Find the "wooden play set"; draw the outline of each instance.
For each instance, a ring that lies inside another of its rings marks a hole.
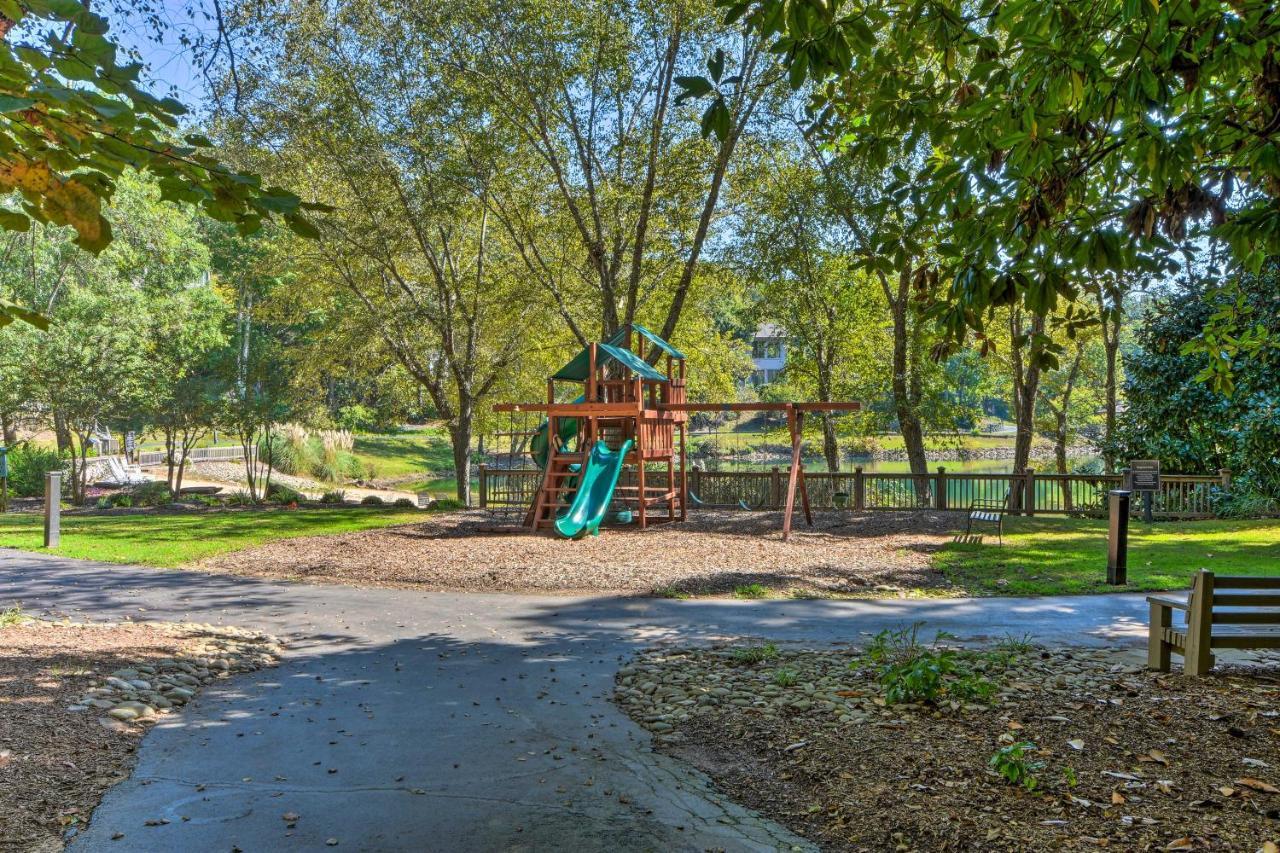
[[[651,524],[686,520],[690,495],[687,479],[687,425],[690,412],[786,412],[792,448],[786,491],[783,537],[789,538],[797,491],[809,525],[813,525],[801,458],[803,419],[808,411],[857,411],[859,403],[688,403],[684,354],[642,325],[626,325],[603,342],[591,343],[547,381],[547,402],[535,404],[498,403],[494,411],[510,413],[535,412],[546,414],[543,423],[529,435],[528,452],[543,471],[541,483],[523,521],[528,528],[555,530],[567,537],[598,533],[600,523],[611,511],[616,519],[633,521],[642,529]],[[579,396],[566,403],[565,384],[571,384]],[[623,481],[624,467],[634,473]]]

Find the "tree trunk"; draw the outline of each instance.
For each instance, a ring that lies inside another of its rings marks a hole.
[[[449,429],[451,437],[456,477],[456,497],[465,506],[470,506],[471,496],[471,464],[470,445],[473,427],[474,412],[472,402],[463,398],[459,403],[458,415],[450,424]]]
[[[1034,434],[1034,415],[1041,373],[1040,364],[1041,345],[1036,342],[1037,336],[1043,332],[1045,319],[1043,315],[1033,315],[1029,332],[1032,342],[1023,359],[1024,348],[1018,341],[1022,331],[1020,314],[1015,311],[1011,318],[1013,343],[1011,347],[1013,356],[1016,424],[1014,467],[1015,474],[1024,472],[1029,464]]]
[[[54,424],[54,429],[59,455],[72,450],[73,446],[71,431],[64,417],[56,411],[53,416]]]
[[[1114,454],[1111,447],[1116,425],[1117,413],[1117,367],[1119,320],[1118,316],[1114,333],[1103,338],[1106,358],[1105,391],[1104,464],[1104,473],[1113,474],[1116,469]],[[1109,321],[1104,320],[1104,325]]]
[[[16,420],[6,413],[0,413],[0,429],[3,435],[3,442],[5,446],[11,447],[17,443]]]
[[[1068,437],[1067,412],[1069,401],[1069,395],[1064,395],[1061,409],[1055,412],[1054,452],[1057,472],[1060,476],[1068,474],[1067,457],[1067,441]],[[1070,512],[1074,510],[1074,503],[1071,485],[1069,481],[1062,479],[1061,484],[1061,490],[1064,510]]]
[[[908,354],[910,339],[907,296],[911,270],[907,269],[900,273],[899,290],[899,299],[889,299],[893,321],[892,392],[895,409],[911,472],[914,476],[916,501],[923,506],[932,502],[927,458],[924,446],[923,428],[916,411],[916,401],[911,393],[911,382]]]

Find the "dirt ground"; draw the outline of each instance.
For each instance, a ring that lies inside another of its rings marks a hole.
[[[616,702],[655,734],[656,747],[700,767],[728,796],[787,825],[828,850],[1192,850],[1271,851],[1280,836],[1280,657],[1261,658],[1220,667],[1207,679],[1147,672],[1141,660],[1115,652],[1075,650],[1034,651],[985,672],[1001,689],[991,702],[889,703],[874,670],[858,665],[856,650],[782,651],[765,646],[770,659],[745,663],[733,649],[658,651],[640,657],[619,672]],[[1017,785],[998,775],[990,763],[996,751],[1016,744],[1034,744],[1023,757],[1034,783]]]
[[[807,528],[799,516],[790,542],[781,541],[782,514],[701,510],[684,523],[656,525],[642,532],[633,526],[604,528],[599,536],[570,541],[519,528],[519,519],[497,519],[481,510],[437,515],[422,523],[351,534],[283,540],[206,560],[198,567],[249,575],[366,585],[412,587],[435,590],[551,592],[618,592],[676,594],[728,593],[743,585],[760,584],[777,594],[892,594],[897,588],[944,587],[947,582],[929,567],[929,554],[945,542],[955,517],[929,513],[815,513],[815,527]]]
[[[99,689],[111,672],[205,652],[205,642],[191,626],[134,624],[72,625],[23,619],[14,624],[0,625],[0,851],[61,851],[65,834],[86,823],[106,790],[127,777],[135,761],[135,750],[155,716],[128,722],[112,719],[105,724],[100,709],[69,710],[90,688]]]

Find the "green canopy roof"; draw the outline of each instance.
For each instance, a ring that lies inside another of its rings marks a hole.
[[[597,358],[603,363],[610,361],[619,364],[645,379],[660,381],[666,381],[667,377],[656,370],[644,360],[630,351],[608,343],[599,343],[597,347]],[[578,381],[586,381],[590,370],[590,347],[583,349],[578,355],[553,375],[552,379]],[[661,341],[655,335],[655,341]]]
[[[638,324],[630,324],[629,328],[640,334],[666,354],[674,359],[682,360],[686,357],[679,351],[666,341],[648,329]],[[612,335],[605,343],[616,346],[625,343],[628,326],[623,326]]]

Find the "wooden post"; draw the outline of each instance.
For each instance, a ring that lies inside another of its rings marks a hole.
[[[783,494],[780,470],[779,466],[773,466],[771,470],[770,487],[770,498],[769,503],[771,508],[776,509],[781,508]]]
[[[853,502],[855,511],[865,511],[866,507],[866,488],[864,470],[862,466],[855,466]]]
[[[1025,472],[1024,499],[1024,511],[1027,516],[1034,516],[1036,499],[1035,492],[1036,485],[1035,478],[1035,472],[1033,468],[1027,468]]]
[[[680,457],[681,457],[679,474],[680,478],[679,490],[680,494],[680,521],[687,520],[688,487],[687,478],[687,458],[686,425],[682,421],[679,425]]]
[[[57,548],[60,544],[60,507],[62,471],[46,471],[45,478],[44,546],[48,548]]]
[[[813,527],[813,520],[809,496],[807,489],[807,481],[802,460],[797,471],[797,479],[807,526]],[[804,412],[801,410],[796,412],[796,446],[802,446]]]
[[[938,466],[935,494],[935,505],[938,510],[943,511],[948,510],[947,482],[945,466]]]
[[[1130,492],[1123,490],[1112,490],[1109,494],[1109,523],[1107,581],[1108,585],[1125,585],[1127,581],[1127,564],[1128,530],[1130,511]]]
[[[1193,583],[1184,652],[1184,671],[1187,676],[1201,676],[1207,674],[1214,664],[1210,641],[1214,590],[1214,574],[1201,568],[1196,574]]]
[[[479,508],[483,509],[487,508],[488,502],[487,498],[488,484],[487,464],[483,462],[478,464],[479,496]]]
[[[706,500],[702,498],[701,469],[695,467],[692,471],[692,490],[694,494],[698,495],[701,500]],[[686,496],[689,490],[686,488]]]
[[[796,413],[793,406],[788,404],[786,408],[787,417],[792,439],[792,453],[788,479],[787,492],[784,511],[783,540],[787,541],[790,535],[797,487],[799,476],[801,447],[796,426]]]
[[[1221,489],[1225,492],[1229,492],[1231,487],[1231,469],[1223,468],[1218,471],[1221,483]]]
[[[1149,620],[1148,669],[1164,672],[1168,672],[1171,668],[1170,651],[1170,646],[1165,640],[1165,631],[1172,627],[1172,607],[1154,601],[1150,603]]]

